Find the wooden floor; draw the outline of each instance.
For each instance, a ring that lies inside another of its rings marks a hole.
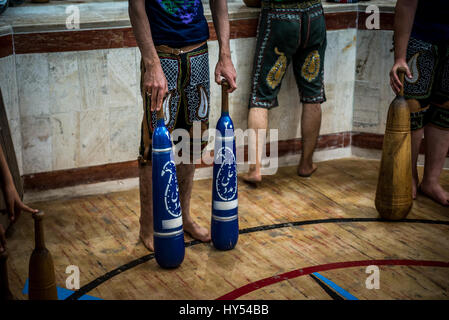
[[[53,256],[58,287],[65,287],[66,267],[73,264],[80,268],[82,293],[104,299],[216,299],[222,297],[230,299],[333,299],[353,297],[360,299],[449,299],[449,210],[421,196],[414,203],[413,210],[407,218],[425,220],[394,223],[375,221],[378,216],[373,204],[379,162],[355,159],[343,159],[319,163],[319,168],[312,178],[304,179],[295,175],[295,167],[281,168],[275,176],[266,176],[263,183],[255,189],[239,180],[239,213],[240,229],[249,231],[241,234],[236,249],[221,253],[208,244],[194,244],[186,248],[186,256],[182,265],[174,270],[162,270],[138,239],[140,203],[138,190],[32,204],[46,213],[45,227],[47,247]],[[24,214],[17,224],[14,236],[8,243],[10,254],[9,265],[11,289],[19,299],[28,298],[22,292],[28,276],[28,260],[34,245],[32,219]],[[211,180],[195,181],[192,199],[192,214],[201,225],[209,227],[211,204]],[[366,289],[366,265],[380,265],[380,289]],[[449,191],[449,171],[444,171],[441,180],[444,188]],[[310,274],[317,278],[317,273],[331,282],[318,282]],[[358,222],[347,218],[361,218]]]

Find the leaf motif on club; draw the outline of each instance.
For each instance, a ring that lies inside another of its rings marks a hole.
[[[221,147],[217,153],[216,163],[220,163],[220,167],[217,173],[217,177],[215,183],[217,193],[221,200],[228,201],[232,200],[235,198],[237,190],[237,179],[235,157],[233,152],[231,148],[227,147]]]
[[[164,199],[166,210],[174,217],[179,217],[181,214],[180,202],[179,197],[179,192],[176,174],[176,169],[174,161],[171,160],[166,162],[162,169],[161,174],[162,177],[168,173],[168,181],[166,189],[164,195]]]

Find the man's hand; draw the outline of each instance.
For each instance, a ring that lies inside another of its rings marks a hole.
[[[222,80],[222,78],[226,79],[230,86],[228,93],[230,93],[234,91],[237,87],[236,82],[236,72],[234,66],[230,57],[225,57],[223,58],[219,58],[219,60],[217,63],[215,70],[215,82],[220,85]]]
[[[411,78],[412,76],[406,61],[406,55],[408,43],[409,40],[418,3],[418,0],[398,0],[395,7],[394,30],[394,60],[395,62],[390,72],[390,84],[394,92],[398,94],[403,85],[401,83],[398,76],[398,69],[402,68],[406,70],[406,76]]]
[[[4,252],[2,251],[6,250],[6,239],[5,232],[4,228],[2,224],[0,224],[0,252]]]
[[[146,93],[151,99],[151,111],[158,111],[161,107],[165,96],[168,91],[168,87],[166,78],[159,61],[158,62],[146,65],[146,70],[144,76],[144,82],[143,86]]]
[[[391,87],[396,94],[398,94],[402,88],[404,86],[403,85],[400,80],[398,74],[398,68],[402,68],[406,70],[406,75],[408,78],[412,78],[412,75],[406,62],[404,59],[397,59],[390,72],[390,83]]]
[[[9,218],[11,222],[15,222],[19,217],[22,210],[28,212],[37,214],[38,210],[30,208],[22,202],[16,189],[13,184],[9,184],[4,187],[4,194]]]

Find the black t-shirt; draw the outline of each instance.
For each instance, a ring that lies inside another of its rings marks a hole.
[[[205,41],[209,38],[209,28],[205,17],[201,0],[146,0],[145,3],[147,15],[149,19],[154,45],[167,45],[173,47],[182,47],[188,45]]]

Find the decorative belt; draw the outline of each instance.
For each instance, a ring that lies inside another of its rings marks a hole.
[[[157,52],[178,55],[192,51],[206,44],[206,41],[204,41],[204,42],[191,45],[180,48],[172,48],[166,45],[163,45],[155,46]]]
[[[321,4],[321,0],[302,0],[290,1],[276,2],[272,2],[268,0],[266,0],[262,2],[262,8],[269,9],[307,9],[312,6],[314,5]]]

